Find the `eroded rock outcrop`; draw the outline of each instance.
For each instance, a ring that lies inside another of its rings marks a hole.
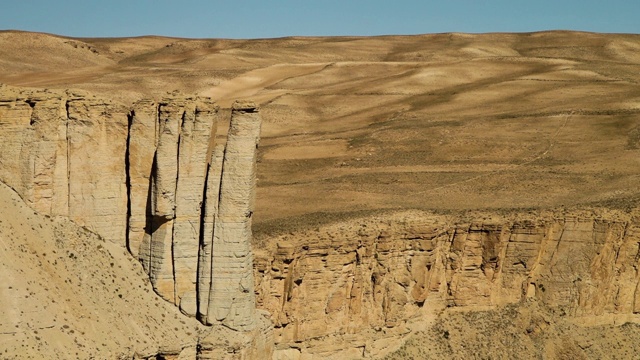
[[[131,201],[131,221],[129,225],[129,247],[141,260],[158,292],[167,300],[175,303],[187,314],[195,317],[198,253],[201,228],[201,217],[210,141],[215,137],[217,107],[208,99],[165,99],[157,105],[144,102],[136,104],[141,107],[141,111],[133,110],[130,143],[140,142],[136,126],[151,129],[144,123],[154,121],[153,131],[139,132],[147,147],[130,148],[129,156],[130,174],[135,174],[137,178],[131,178],[131,198],[138,201]],[[156,145],[155,152],[148,151],[152,144]],[[149,107],[155,108],[155,112],[149,111]],[[143,114],[138,121],[138,113]]]
[[[150,187],[139,186],[134,189],[139,193],[130,195],[132,199],[145,198],[144,193],[149,194],[144,209],[140,201],[130,207],[131,219],[141,219],[145,215],[145,231],[140,231],[141,220],[129,224],[129,248],[138,248],[138,254],[157,292],[167,300],[174,303],[186,314],[196,317],[206,324],[222,323],[229,328],[243,332],[256,332],[264,345],[271,342],[264,340],[270,326],[256,314],[252,272],[253,258],[251,247],[251,216],[254,207],[256,154],[261,122],[257,106],[252,103],[237,103],[233,105],[229,134],[225,146],[215,146],[214,142],[218,108],[210,101],[185,99],[181,101],[165,101],[157,105],[157,116],[153,142],[148,137],[148,131],[142,134],[145,142],[157,144],[153,158],[147,148],[142,150],[145,162],[131,156],[141,152],[130,147],[129,158],[130,174],[143,174],[150,169],[148,178],[138,176],[134,183],[141,184],[148,183]],[[143,117],[141,122],[147,119],[149,103],[141,103]],[[131,129],[135,130],[138,113],[134,108]],[[130,133],[130,143],[136,140],[135,133]]]
[[[106,241],[98,235],[60,216],[53,218],[36,213],[10,188],[0,182],[0,201],[4,210],[0,219],[0,281],[0,306],[3,310],[0,325],[0,342],[2,346],[2,358],[68,359],[261,359],[272,352],[271,323],[263,313],[257,314],[255,331],[239,332],[217,323],[205,327],[194,319],[183,316],[176,307],[160,299],[154,292],[140,263],[134,259],[119,245]]]
[[[269,241],[272,245],[256,255],[257,304],[271,313],[275,324],[276,358],[314,356],[318,358],[372,357],[393,348],[404,335],[445,308],[476,310],[517,303],[533,298],[546,306],[560,309],[569,316],[580,318],[582,323],[637,321],[639,312],[637,290],[640,280],[636,270],[639,265],[640,221],[637,215],[600,210],[497,217],[480,216],[466,220],[420,212],[375,217],[322,227],[316,230],[290,234]]]
[[[144,100],[130,108],[83,94],[8,89],[3,87],[0,105],[0,138],[8,140],[0,145],[0,179],[18,191],[28,204],[45,215],[62,215],[94,231],[109,241],[127,248],[141,263],[155,291],[166,300],[178,306],[182,313],[198,318],[207,325],[227,326],[237,339],[225,346],[217,336],[201,336],[198,355],[202,359],[227,355],[237,358],[261,358],[272,351],[271,325],[264,313],[256,312],[252,273],[253,265],[251,223],[255,193],[255,164],[261,121],[257,106],[251,103],[234,103],[227,144],[215,147],[218,108],[210,99],[174,96],[160,101]]]
[[[0,182],[0,202],[3,206],[0,221],[0,306],[2,313],[0,328],[1,358],[8,359],[154,359],[195,352],[199,337],[218,344],[221,351],[226,351],[219,338],[209,334],[208,329],[193,319],[183,318],[176,308],[155,295],[138,261],[134,260],[121,246],[110,242],[61,216],[50,218],[34,212],[18,195]]]
[[[221,174],[220,198],[215,219],[211,265],[212,281],[206,314],[202,304],[203,315],[209,323],[212,319],[221,322],[232,329],[241,330],[252,330],[255,326],[255,299],[253,275],[253,254],[251,248],[251,218],[254,211],[257,151],[261,122],[256,105],[252,103],[237,103],[233,105],[231,121]]]
[[[276,358],[357,358],[378,356],[398,346],[405,336],[434,318],[444,308],[475,310],[533,301],[587,324],[639,322],[640,217],[637,211],[628,213],[605,210],[591,210],[502,215],[481,214],[458,217],[416,212],[379,215],[264,239],[267,246],[253,260],[251,222],[254,207],[256,148],[260,131],[260,115],[255,103],[235,103],[226,144],[214,144],[218,110],[210,99],[182,97],[141,101],[129,108],[83,94],[3,89],[0,106],[0,179],[15,189],[31,207],[46,215],[67,217],[126,249],[141,263],[157,294],[210,327],[199,327],[198,335],[168,349],[145,349],[145,356],[161,355],[188,358],[266,358],[276,346]]]
[[[125,238],[127,215],[127,193],[124,157],[128,127],[127,122],[128,109],[121,105],[109,101],[71,92],[61,93],[51,93],[44,91],[20,91],[4,88],[0,97],[0,138],[4,139],[0,147],[0,179],[18,191],[31,207],[45,214],[67,216],[77,223],[88,227],[111,241],[122,243]]]

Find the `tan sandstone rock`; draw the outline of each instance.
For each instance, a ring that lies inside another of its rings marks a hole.
[[[0,137],[8,139],[0,145],[0,179],[18,191],[30,206],[47,215],[63,215],[130,251],[141,263],[155,291],[163,298],[179,307],[181,312],[212,326],[197,350],[195,344],[159,352],[166,358],[206,358],[208,346],[210,356],[248,359],[261,358],[273,350],[270,320],[256,312],[252,272],[251,217],[255,200],[255,162],[261,122],[256,106],[250,103],[238,104],[234,109],[227,144],[213,151],[217,122],[218,107],[208,98],[171,97],[158,102],[147,100],[137,102],[131,109],[84,94],[21,90],[3,87],[0,99]],[[223,324],[233,335],[221,336],[217,333]],[[234,336],[243,339],[231,346],[225,345]]]
[[[139,111],[134,110],[129,143],[141,145],[129,147],[131,185],[130,232],[129,244],[133,255],[137,254],[147,270],[156,290],[161,296],[177,305],[187,314],[195,316],[197,311],[196,292],[198,256],[202,225],[202,210],[210,143],[215,136],[217,107],[207,99],[173,98],[164,100],[155,107],[153,103],[143,102],[135,105],[141,108],[142,118],[137,121]],[[158,144],[153,153],[149,149],[154,142]]]
[[[46,214],[68,216],[73,220],[92,229],[110,241],[124,243],[127,217],[127,195],[124,157],[126,149],[127,119],[128,110],[120,104],[79,94],[4,88],[0,102],[0,135],[3,139],[0,172],[0,179],[18,191],[30,205]]]
[[[186,105],[181,125],[178,162],[178,179],[176,189],[176,216],[173,228],[173,243],[172,247],[175,279],[176,304],[187,314],[195,317],[197,308],[196,292],[199,245],[203,224],[201,224],[208,165],[210,139],[214,139],[217,126],[217,112],[218,108],[211,103],[203,102],[196,102]]]
[[[147,237],[145,243],[148,247],[150,234],[144,231],[148,220],[147,209],[150,205],[151,176],[154,162],[154,157],[157,145],[158,111],[158,105],[155,101],[147,100],[141,100],[133,105],[130,119],[128,139],[128,153],[129,199],[128,248],[134,258],[140,258],[140,250],[143,240]]]
[[[215,148],[211,156],[208,168],[207,179],[206,198],[204,212],[204,218],[202,240],[200,244],[198,264],[198,279],[199,283],[198,302],[198,317],[204,324],[211,324],[215,321],[209,318],[208,313],[212,281],[212,267],[213,245],[215,221],[217,217],[220,194],[220,187],[224,154],[225,149],[224,144],[218,144]]]
[[[241,103],[235,102],[233,106],[230,126],[222,169],[219,205],[214,229],[212,267],[212,280],[207,317],[220,321],[228,327],[238,330],[252,330],[255,326],[255,298],[252,272],[253,266],[253,254],[251,248],[251,217],[254,209],[255,197],[256,159],[261,123],[261,119],[256,105],[252,103]]]
[[[311,230],[283,235],[270,241],[270,248],[257,252],[255,270],[258,307],[269,311],[275,324],[276,358],[285,358],[296,352],[300,357],[321,358],[367,357],[381,355],[398,345],[409,331],[446,308],[474,310],[494,308],[533,299],[549,307],[559,309],[588,323],[635,321],[638,301],[635,290],[640,282],[635,269],[638,265],[639,222],[627,212],[595,211],[554,212],[460,219],[421,212],[408,212],[348,221]]]
[[[0,219],[0,250],[2,254],[0,265],[0,310],[2,320],[0,324],[0,358],[23,359],[137,359],[164,358],[174,354],[186,354],[189,348],[195,351],[199,335],[206,334],[207,329],[196,321],[182,316],[176,307],[161,300],[153,291],[138,261],[132,258],[120,244],[114,244],[60,216],[53,218],[34,212],[18,195],[5,185],[0,183],[0,201],[3,210]]]
[[[124,155],[126,151],[126,140],[128,129],[128,109],[123,106],[97,99],[69,99],[66,104],[68,117],[67,128],[68,153],[69,217],[76,222],[86,226],[111,241],[123,244],[126,232],[127,213],[127,192],[125,180],[125,172]]]

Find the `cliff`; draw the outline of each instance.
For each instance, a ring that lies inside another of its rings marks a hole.
[[[139,260],[155,292],[167,301],[176,305],[182,313],[197,318],[204,324],[228,328],[226,338],[239,346],[232,353],[241,358],[255,358],[271,351],[270,324],[262,313],[256,311],[252,276],[251,221],[255,200],[255,164],[261,121],[257,105],[250,103],[234,103],[227,143],[217,147],[215,143],[218,108],[209,98],[169,97],[159,101],[147,100],[136,102],[131,108],[84,94],[23,90],[2,87],[0,101],[0,138],[8,140],[0,144],[0,180],[15,189],[31,208],[43,215],[64,217],[124,249]],[[219,337],[205,338],[200,339],[198,356],[203,359],[219,357],[230,345],[221,345]]]
[[[534,301],[546,307],[558,309],[587,325],[637,320],[640,304],[637,294],[640,233],[638,213],[598,209],[503,215],[480,213],[460,217],[422,212],[399,212],[340,221],[311,230],[296,230],[284,235],[267,236],[253,261],[251,221],[255,202],[256,163],[261,121],[256,103],[234,103],[226,144],[215,144],[219,108],[208,98],[173,96],[158,101],[142,100],[128,107],[84,94],[20,90],[4,87],[0,101],[0,137],[7,140],[0,145],[0,179],[18,192],[28,205],[42,215],[66,218],[103,238],[110,247],[125,249],[143,265],[118,278],[148,278],[155,292],[182,312],[211,327],[197,326],[199,336],[167,333],[183,342],[164,352],[176,355],[182,351],[202,359],[223,357],[260,358],[276,349],[274,358],[368,358],[384,355],[399,347],[407,337],[441,317],[446,308],[475,312]],[[157,348],[142,347],[144,353],[162,353],[163,340],[154,340]],[[141,323],[158,320],[151,312]],[[90,247],[93,234],[81,244]],[[154,301],[148,293],[140,301]],[[117,331],[125,334],[130,330],[125,326]],[[31,321],[18,316],[20,324]],[[135,340],[127,349],[137,349]]]
[[[0,304],[3,310],[0,325],[0,339],[3,351],[2,358],[51,358],[66,359],[89,358],[148,358],[158,355],[194,351],[199,337],[203,335],[205,328],[193,320],[183,318],[174,307],[156,297],[138,262],[132,259],[121,247],[106,241],[87,229],[79,227],[63,217],[49,218],[36,213],[5,185],[0,183],[0,202],[4,205],[0,223],[0,244],[2,248]]]
[[[86,228],[81,227],[61,216],[54,217],[44,216],[33,211],[17,194],[4,184],[0,184],[0,203],[4,204],[0,224],[0,246],[2,250],[2,261],[0,265],[0,306],[3,310],[0,325],[0,358],[7,359],[86,359],[90,358],[107,359],[258,359],[271,348],[270,323],[263,315],[256,316],[256,330],[249,332],[236,332],[218,323],[206,327],[194,319],[186,317],[174,306],[160,299],[155,293],[141,265],[123,248],[104,239]]]
[[[271,313],[275,326],[276,358],[297,358],[307,356],[315,358],[376,357],[396,348],[407,333],[424,328],[448,308],[471,312],[500,308],[532,301],[556,310],[584,325],[638,322],[640,307],[638,267],[640,263],[640,214],[595,209],[503,215],[479,213],[461,217],[447,216],[424,212],[405,212],[345,221],[311,230],[295,232],[265,240],[268,245],[257,253],[255,271],[258,305]]]
[[[42,214],[67,216],[74,221],[97,232],[107,239],[121,242],[125,237],[127,205],[127,194],[124,155],[126,151],[128,109],[123,106],[109,101],[71,92],[23,91],[4,87],[0,93],[0,136],[2,140],[0,162],[0,179],[18,191],[30,206]]]

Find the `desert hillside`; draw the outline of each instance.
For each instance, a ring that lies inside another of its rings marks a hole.
[[[19,355],[70,357],[64,346],[78,347],[88,356],[215,358],[220,355],[249,359],[273,350],[273,359],[412,358],[626,358],[637,349],[633,342],[614,338],[635,339],[640,316],[640,207],[640,35],[558,31],[515,34],[448,34],[366,37],[299,37],[248,40],[163,38],[69,38],[46,34],[0,30],[0,180],[18,192],[1,186],[0,239],[4,239],[6,288],[0,288],[0,302],[10,309],[0,333]],[[97,339],[107,327],[124,336],[100,348]],[[35,332],[61,326],[60,317],[67,313],[72,334],[64,327],[39,338]],[[96,307],[101,324],[87,326],[85,307]],[[17,312],[48,306],[28,315]],[[113,276],[112,284],[95,281]]]
[[[0,306],[2,310],[2,320],[0,324],[1,359],[38,359],[45,355],[60,359],[97,358],[149,357],[164,353],[180,352],[184,347],[193,347],[204,328],[194,320],[183,318],[177,309],[154,296],[152,288],[142,273],[142,267],[121,248],[62,218],[49,218],[36,213],[25,204],[19,196],[4,184],[0,184],[0,201],[2,205],[2,215],[0,221],[0,241],[3,257],[1,268]]]

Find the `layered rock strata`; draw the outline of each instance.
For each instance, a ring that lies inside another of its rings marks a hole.
[[[577,318],[584,324],[617,321],[640,321],[640,278],[637,269],[640,264],[640,216],[627,213],[617,213],[601,210],[490,218],[485,215],[465,220],[425,213],[405,213],[352,221],[303,232],[285,235],[267,241],[272,245],[256,254],[255,270],[258,306],[269,311],[275,324],[276,358],[295,358],[306,356],[319,358],[374,357],[391,349],[413,328],[421,326],[442,309],[449,307],[474,310],[534,300]]]
[[[205,303],[200,304],[202,315],[208,322],[212,320],[219,321],[232,329],[241,330],[252,330],[255,325],[254,320],[255,298],[253,276],[253,256],[251,248],[251,220],[255,203],[256,160],[261,121],[256,105],[252,103],[240,103],[236,102],[233,106],[227,145],[222,166],[220,190],[211,195],[220,194],[214,227],[211,261],[211,286],[205,314]]]
[[[129,110],[123,106],[112,102],[70,92],[62,93],[3,91],[0,95],[0,137],[4,140],[0,146],[0,179],[18,191],[28,204],[43,214],[67,216],[79,224],[94,230],[105,238],[118,243],[125,239],[127,216],[127,193],[124,156],[126,149],[128,125],[127,117]]]
[[[140,261],[156,292],[166,300],[176,305],[185,314],[196,317],[208,325],[221,324],[246,335],[249,343],[261,344],[259,349],[268,350],[270,324],[256,312],[252,273],[251,222],[255,193],[255,161],[261,121],[257,106],[251,103],[234,103],[227,144],[215,146],[218,108],[209,98],[171,97],[159,101],[141,100],[130,108],[83,94],[19,90],[3,87],[0,103],[0,138],[7,140],[0,145],[0,179],[18,192],[30,206],[47,215],[63,215],[94,231],[106,239],[127,248],[132,255]]]
[[[276,358],[346,358],[375,357],[398,345],[403,337],[447,307],[474,310],[535,300],[585,324],[639,322],[640,214],[598,210],[505,215],[480,214],[463,219],[422,212],[411,212],[371,217],[270,238],[254,260],[251,249],[251,220],[254,200],[256,148],[260,130],[260,115],[254,103],[234,104],[227,144],[214,144],[218,110],[210,99],[178,97],[138,102],[130,108],[84,94],[37,91],[5,91],[0,96],[0,179],[16,190],[28,205],[42,214],[67,217],[124,248],[140,261],[156,292],[188,314],[213,327],[201,329],[197,340],[189,339],[188,345],[145,353],[208,359],[224,357],[267,358],[275,342]],[[275,334],[272,338],[270,321],[275,322]]]
[[[136,126],[145,127],[145,121],[155,124],[153,131],[141,132],[142,140],[148,144],[135,149],[130,147],[129,160],[129,174],[143,175],[131,178],[131,199],[144,199],[144,208],[142,201],[131,202],[131,219],[137,219],[129,223],[128,247],[140,258],[156,289],[163,297],[179,306],[183,312],[195,317],[198,253],[200,238],[202,210],[210,141],[215,137],[217,109],[210,101],[183,99],[179,101],[165,100],[157,105],[144,102],[135,104],[142,107],[140,121],[134,105],[131,129],[135,132]],[[156,108],[155,119],[149,120],[149,106]],[[131,133],[129,143],[136,141],[136,133]],[[149,150],[151,144],[156,144],[155,152]],[[132,187],[134,183],[142,184],[148,185]]]

